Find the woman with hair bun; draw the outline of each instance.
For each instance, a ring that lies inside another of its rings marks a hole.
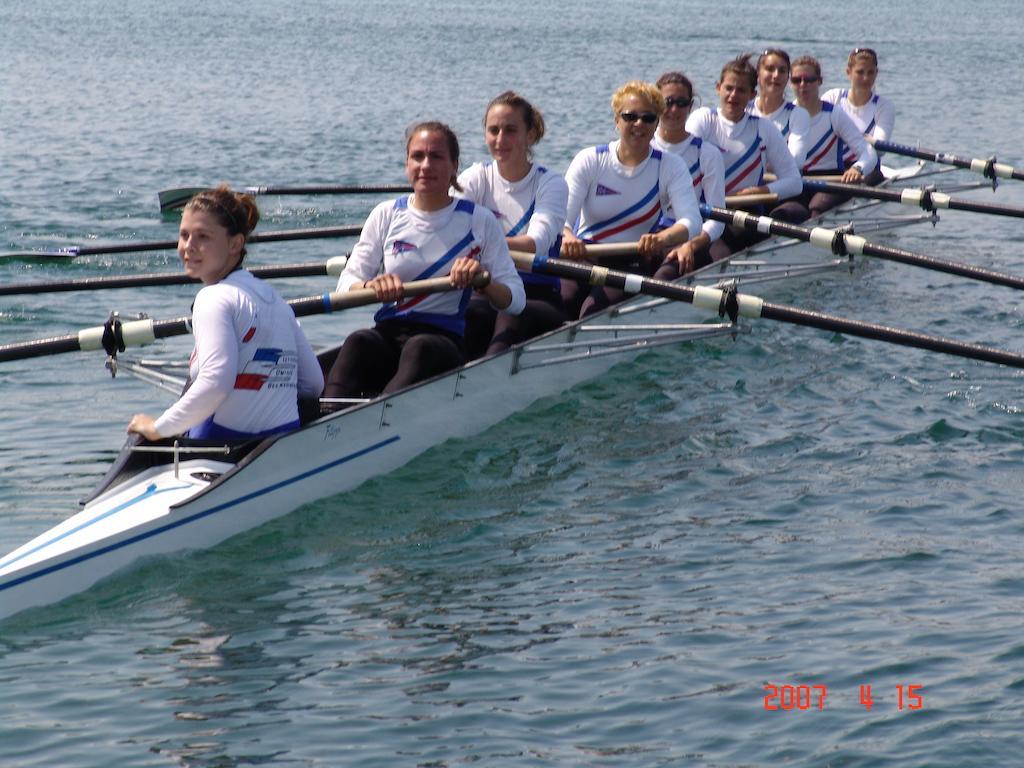
[[[566,213],[568,190],[564,178],[533,161],[532,149],[544,136],[545,124],[540,111],[515,91],[505,91],[493,99],[485,109],[484,122],[485,142],[493,160],[475,164],[459,175],[458,181],[462,188],[461,196],[492,210],[504,232],[509,249],[534,254],[539,257],[558,256]],[[567,319],[557,277],[520,271],[526,294],[526,307],[517,315],[497,311],[485,297],[477,295],[471,300],[466,312],[466,346],[470,358],[497,353],[516,343],[556,328]]]
[[[286,431],[299,426],[298,397],[318,397],[323,387],[323,372],[291,309],[272,287],[242,268],[246,239],[259,221],[259,212],[252,197],[234,192],[224,185],[196,194],[185,207],[179,228],[178,251],[187,275],[204,283],[193,304],[192,324],[195,341],[190,360],[189,384],[179,400],[156,419],[144,414],[135,414],[127,430],[151,440],[186,433],[192,438],[225,439],[258,437]]]

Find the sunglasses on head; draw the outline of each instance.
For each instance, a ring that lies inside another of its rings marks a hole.
[[[817,82],[821,79],[816,76],[791,76],[791,82],[796,85],[808,84],[812,84]]]
[[[865,47],[857,47],[852,50],[851,55],[855,55],[863,53],[869,55],[877,61],[877,55],[874,49]]]
[[[670,97],[666,97],[665,101],[668,108],[674,107],[685,108],[690,106],[693,102],[693,98]]]
[[[619,117],[627,123],[633,123],[639,120],[646,124],[652,124],[658,121],[658,115],[651,112],[644,112],[640,113],[634,112],[620,112]]]

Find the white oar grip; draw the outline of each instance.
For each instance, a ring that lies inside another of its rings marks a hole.
[[[126,346],[141,346],[155,341],[155,337],[152,318],[121,323],[121,334]],[[104,325],[80,330],[78,336],[79,348],[83,351],[103,349],[103,343]]]
[[[754,221],[758,233],[767,235],[771,233],[771,227],[773,220],[769,217],[765,217],[740,211],[733,212],[733,224],[738,227],[745,228],[748,221]]]
[[[326,274],[329,276],[340,276],[347,263],[348,256],[343,255],[330,258],[326,263]]]
[[[900,199],[901,203],[921,206],[926,197],[934,208],[949,208],[950,196],[940,192],[921,189],[906,189],[901,192]]]
[[[696,286],[694,289],[693,306],[719,314],[724,292],[722,290],[703,286]],[[745,317],[760,317],[764,300],[758,297],[739,294],[737,298],[739,315]]]
[[[834,242],[837,234],[837,230],[821,227],[816,227],[811,229],[808,241],[814,246],[828,250],[832,250]],[[847,253],[862,254],[865,246],[867,242],[865,238],[851,234],[842,234],[845,247]]]
[[[991,163],[991,173],[1000,178],[1013,178],[1013,167],[1002,163]],[[979,159],[971,159],[970,169],[975,172],[985,174],[989,169],[990,165],[990,161]]]

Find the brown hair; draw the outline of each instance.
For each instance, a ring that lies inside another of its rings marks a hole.
[[[766,58],[770,56],[775,56],[783,59],[785,62],[788,69],[792,67],[788,53],[784,50],[780,48],[767,48],[761,52],[757,60],[756,69],[759,71]]]
[[[485,129],[487,116],[493,107],[503,105],[520,111],[528,132],[533,132],[535,139],[529,144],[532,146],[539,142],[545,134],[545,123],[542,115],[539,110],[530,103],[526,98],[514,91],[508,90],[493,98],[485,110],[484,121]]]
[[[439,121],[424,121],[412,125],[406,131],[406,155],[408,156],[409,147],[414,136],[421,131],[440,134],[445,140],[450,157],[455,167],[450,185],[457,191],[463,191],[457,180],[457,172],[459,161],[460,151],[458,139],[453,130],[446,124]]]
[[[807,55],[796,58],[792,63],[792,69],[802,66],[812,68],[820,80],[822,76],[820,64],[817,59],[808,55]]]
[[[720,74],[719,85],[723,81],[726,74],[731,72],[739,77],[747,79],[750,85],[751,90],[755,92],[757,85],[757,72],[750,62],[751,53],[742,54],[727,62],[723,67]]]
[[[688,89],[690,93],[690,97],[694,98],[694,89],[692,83],[689,78],[682,73],[677,71],[669,71],[660,75],[655,84],[660,90],[664,85],[675,84],[682,85]]]
[[[202,191],[194,195],[186,205],[184,210],[210,213],[227,231],[230,237],[241,233],[246,240],[259,222],[260,214],[254,198],[247,194],[235,192],[226,184],[222,184],[215,188]],[[246,254],[244,243],[240,254],[243,258]]]
[[[648,82],[637,80],[633,80],[626,83],[615,91],[611,99],[612,112],[617,116],[622,105],[629,96],[636,96],[647,100],[652,106],[659,117],[665,112],[665,101],[659,89],[654,85]]]

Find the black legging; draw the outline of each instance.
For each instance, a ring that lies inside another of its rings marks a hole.
[[[591,288],[583,300],[577,317],[582,318],[625,300],[627,293],[621,289],[605,286],[596,286]],[[644,256],[635,262],[623,265],[615,265],[614,269],[651,277],[662,263],[662,258],[655,256]]]
[[[485,354],[489,355],[501,352],[516,344],[556,328],[567,320],[567,316],[560,292],[553,286],[526,283],[525,290],[527,299],[525,307],[518,316],[495,310],[485,298],[474,296],[466,309],[466,350],[470,359],[475,359]]]
[[[777,206],[772,215],[792,223],[798,223],[813,217],[817,217],[829,210],[849,200],[851,196],[846,194],[827,192],[816,192],[812,190],[806,189],[799,197],[793,198]],[[883,181],[884,177],[880,170],[877,168],[864,177],[861,183],[874,186]],[[827,172],[810,172],[804,176],[811,179],[817,175],[827,175],[836,174],[835,170]]]
[[[463,364],[466,359],[462,338],[429,325],[397,320],[378,323],[374,328],[358,330],[348,336],[329,370],[324,391],[324,398],[342,398],[371,397],[381,393],[390,393]]]

